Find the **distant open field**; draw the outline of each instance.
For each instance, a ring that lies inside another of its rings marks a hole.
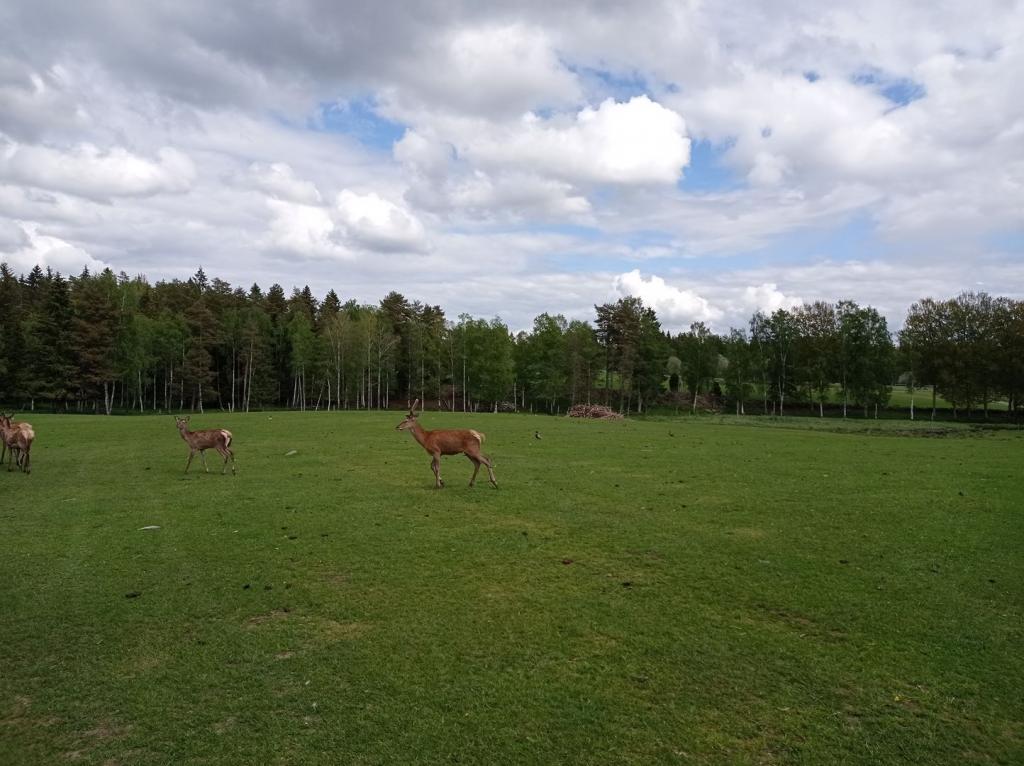
[[[881,429],[860,432],[689,418],[599,422],[512,415],[423,414],[424,427],[457,426],[483,430],[501,488],[466,488],[472,465],[463,457],[443,459],[447,489],[435,492],[427,454],[406,434],[395,432],[398,413],[193,415],[193,427],[227,427],[234,432],[239,475],[183,473],[187,451],[170,417],[38,416],[32,475],[0,473],[0,764],[763,764],[1024,763],[1024,480],[1024,434],[1014,431]]]
[[[927,414],[932,406],[932,388],[929,386],[916,388],[913,393],[914,406],[920,414]],[[891,407],[909,408],[912,396],[910,390],[905,386],[893,386],[889,403]],[[989,410],[1005,412],[1009,407],[1006,399],[989,402]],[[952,409],[952,404],[940,396],[936,396],[935,404],[937,409]],[[975,405],[974,410],[976,414],[983,410],[982,405]]]
[[[913,392],[905,385],[893,385],[891,391],[888,404],[890,408],[902,410],[909,410],[912,400],[918,418],[927,418],[930,414],[932,406],[932,386],[917,387]],[[829,405],[841,404],[843,399],[841,385],[833,384],[826,400]],[[1008,402],[1004,400],[996,400],[989,403],[989,411],[994,412],[1006,412],[1008,408]],[[936,410],[949,411],[953,409],[952,404],[941,396],[936,396],[935,401]],[[972,413],[975,418],[980,417],[984,408],[980,405],[975,405],[972,409]],[[850,404],[850,412],[855,418],[863,411],[854,404]],[[961,417],[966,417],[966,411],[962,407]],[[950,412],[943,412],[943,417],[948,417]]]

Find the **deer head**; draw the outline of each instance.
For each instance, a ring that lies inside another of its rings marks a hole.
[[[174,416],[177,426],[179,430],[183,430],[187,429],[190,420],[190,416],[180,417]]]
[[[401,422],[396,426],[396,430],[407,430],[414,427],[416,424],[416,420],[418,416],[415,409],[419,402],[418,398],[409,408],[409,412]]]

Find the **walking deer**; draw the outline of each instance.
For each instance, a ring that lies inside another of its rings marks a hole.
[[[440,476],[440,455],[450,455],[465,454],[474,465],[474,470],[469,486],[473,488],[481,463],[485,466],[489,475],[489,481],[497,489],[497,484],[490,459],[479,452],[485,435],[475,430],[462,429],[458,430],[441,430],[427,431],[419,424],[415,410],[419,402],[418,398],[410,407],[408,414],[395,429],[409,431],[415,440],[432,456],[431,467],[435,476],[435,488],[440,489],[445,485]]]
[[[211,429],[190,431],[188,425],[190,419],[189,415],[183,418],[175,416],[176,424],[182,439],[188,444],[190,451],[185,471],[187,473],[195,453],[199,451],[205,471],[210,473],[205,458],[205,449],[215,449],[224,459],[224,465],[222,469],[222,475],[226,473],[227,462],[230,458],[232,473],[236,474],[234,455],[230,447],[233,438],[231,432],[224,429]]]
[[[30,453],[35,434],[31,425],[24,422],[13,422],[13,414],[0,414],[0,441],[4,447],[0,452],[0,465],[2,465],[5,452],[9,450],[8,471],[13,471],[15,463],[26,474],[31,472],[30,459]]]

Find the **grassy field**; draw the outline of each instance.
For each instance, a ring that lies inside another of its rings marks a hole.
[[[233,429],[240,475],[182,474],[187,453],[170,417],[37,417],[33,475],[0,474],[2,545],[0,565],[0,764],[763,764],[1024,763],[1024,564],[1024,435],[1018,432],[880,430],[861,433],[704,419],[592,422],[530,416],[425,414],[426,428],[449,424],[484,430],[501,489],[465,487],[472,469],[465,457],[444,459],[445,490],[433,491],[428,457],[409,436],[394,431],[399,414],[273,414],[193,417],[196,425]]]
[[[926,415],[930,412],[932,405],[932,387],[928,386],[917,387],[913,394],[913,400],[919,416]],[[912,396],[910,390],[905,386],[893,386],[889,402],[890,407],[909,408]],[[1008,408],[1008,402],[1004,400],[991,401],[988,407],[991,412],[1005,412]],[[952,410],[952,404],[938,395],[935,402],[937,409]],[[979,403],[973,406],[974,415],[978,415],[984,409]]]

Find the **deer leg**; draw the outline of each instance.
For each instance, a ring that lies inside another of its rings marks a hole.
[[[27,474],[31,474],[30,461],[30,447],[23,452],[22,459],[22,471]]]
[[[188,457],[186,465],[185,472],[187,474],[191,463],[195,453],[195,449],[190,449],[190,453]]]
[[[435,476],[435,489],[443,488],[444,483],[440,476],[440,454],[434,454],[432,458],[431,466]]]
[[[481,462],[483,462],[487,469],[490,483],[492,484],[495,489],[498,486],[496,480],[493,470],[492,463],[489,458],[487,458],[481,455],[480,458]]]
[[[225,447],[217,449],[224,458],[224,464],[222,470],[222,474],[223,476],[226,472],[227,465],[230,458],[231,463],[232,473],[235,474],[235,469],[233,453],[229,448]]]
[[[473,474],[469,483],[470,488],[474,487],[476,478],[481,464],[478,458],[474,457],[471,455],[467,454],[467,456],[474,465],[474,470]]]
[[[206,473],[209,473],[209,469],[207,463],[205,459],[205,449],[201,449],[200,452],[201,460]]]

